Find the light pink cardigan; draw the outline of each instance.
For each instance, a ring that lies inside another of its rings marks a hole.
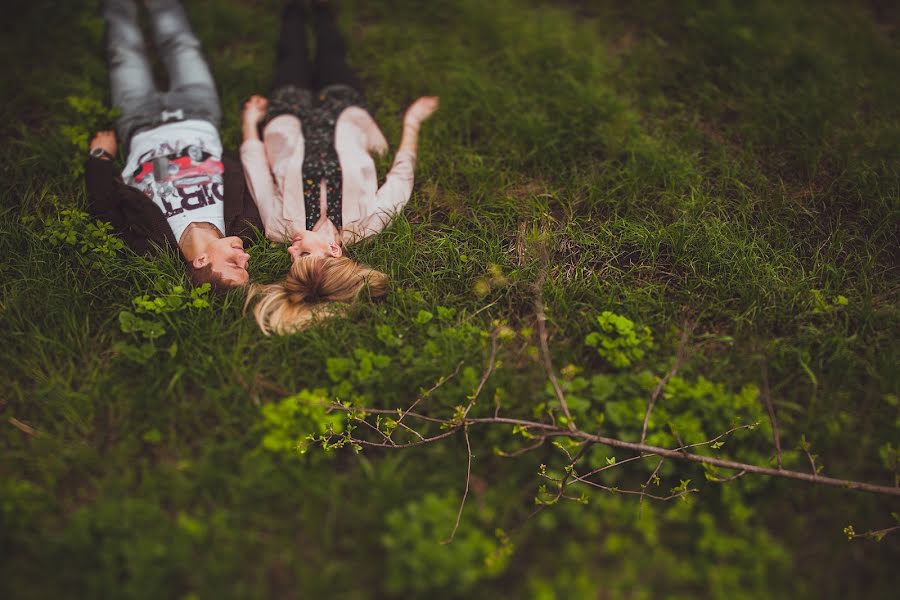
[[[370,152],[382,154],[388,150],[387,141],[369,113],[360,107],[348,107],[338,117],[335,130],[335,146],[342,172],[342,195],[343,241],[348,244],[380,232],[403,207],[409,199],[413,188],[416,154],[408,150],[399,150],[382,187],[377,189],[377,173]],[[292,235],[305,229],[306,219],[302,177],[304,142],[300,121],[295,115],[282,115],[273,119],[265,128],[262,141],[253,139],[244,141],[241,147],[241,158],[250,191],[257,204],[267,237],[272,241],[290,243]]]

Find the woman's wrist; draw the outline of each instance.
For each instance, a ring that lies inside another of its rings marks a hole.
[[[258,123],[248,121],[244,123],[242,128],[243,132],[243,138],[245,141],[250,140],[259,140]]]

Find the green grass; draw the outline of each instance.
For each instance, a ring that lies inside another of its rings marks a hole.
[[[243,311],[240,292],[211,300],[212,307],[149,315],[167,329],[150,361],[134,362],[121,347],[142,342],[119,328],[119,314],[139,295],[157,296],[185,280],[176,258],[90,257],[41,233],[58,207],[86,206],[77,137],[106,124],[107,115],[79,113],[67,96],[106,102],[108,92],[97,3],[16,2],[0,43],[3,50],[0,240],[0,414],[0,594],[4,597],[480,597],[489,598],[888,597],[897,585],[898,539],[848,542],[840,530],[851,522],[858,532],[892,525],[898,502],[865,494],[747,476],[725,485],[708,482],[699,466],[665,464],[661,493],[689,478],[702,492],[684,501],[661,504],[586,489],[589,503],[561,502],[529,520],[540,483],[539,464],[560,471],[566,458],[550,445],[513,460],[494,455],[526,444],[505,428],[472,429],[474,483],[455,541],[447,545],[465,479],[466,449],[461,437],[410,450],[324,453],[266,449],[267,435],[303,436],[322,420],[315,415],[270,416],[290,394],[316,389],[369,407],[401,408],[463,361],[460,373],[426,401],[431,414],[447,417],[476,387],[486,359],[483,332],[502,319],[519,333],[500,350],[501,365],[474,411],[491,415],[494,393],[503,394],[504,413],[526,416],[553,399],[534,351],[533,283],[542,271],[554,362],[562,376],[581,426],[636,440],[653,377],[670,369],[683,323],[695,324],[683,378],[659,403],[648,438],[664,445],[712,438],[736,420],[763,420],[758,430],[731,437],[720,453],[764,465],[775,460],[765,408],[752,392],[766,364],[788,468],[809,469],[800,442],[804,435],[828,475],[891,484],[897,475],[889,460],[898,433],[898,241],[900,125],[896,15],[880,3],[734,2],[398,2],[342,2],[341,22],[379,124],[396,145],[403,106],[420,94],[440,94],[442,108],[423,130],[414,198],[389,229],[351,255],[392,275],[389,297],[292,337],[264,338]],[[225,146],[238,147],[240,104],[270,82],[280,1],[209,0],[186,3],[222,92]],[[583,341],[606,309],[652,329],[656,346],[634,368],[616,370]],[[274,281],[289,265],[285,249],[265,243],[251,249],[251,276]],[[646,481],[655,462],[612,471],[604,483],[633,490]],[[585,458],[593,466],[626,454],[596,447]],[[363,365],[375,355],[391,361],[384,370]],[[33,437],[10,424],[12,418],[37,430]]]

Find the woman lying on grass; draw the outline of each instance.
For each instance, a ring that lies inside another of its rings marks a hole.
[[[305,326],[315,315],[326,315],[334,310],[333,302],[352,302],[366,289],[370,297],[383,296],[389,282],[386,275],[343,256],[343,246],[380,232],[408,200],[412,193],[419,127],[438,107],[437,97],[421,97],[406,110],[401,143],[384,184],[378,189],[376,169],[370,152],[384,154],[389,146],[367,109],[360,82],[345,61],[346,48],[329,9],[322,3],[314,3],[313,16],[317,46],[314,66],[308,60],[303,7],[292,3],[285,9],[278,48],[276,72],[270,100],[254,95],[244,106],[241,156],[247,180],[269,239],[289,244],[292,266],[283,282],[252,286],[246,303],[256,300],[254,315],[263,332],[289,333]],[[263,139],[258,134],[262,125]]]

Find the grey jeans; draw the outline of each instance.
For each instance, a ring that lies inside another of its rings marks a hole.
[[[169,76],[170,89],[166,92],[159,91],[155,84],[142,33],[138,23],[138,8],[133,0],[105,0],[104,13],[108,27],[108,49],[112,103],[122,112],[116,124],[119,141],[127,147],[134,134],[172,120],[191,119],[203,119],[209,121],[218,129],[221,121],[221,107],[213,78],[200,50],[200,43],[192,31],[184,11],[177,0],[144,0],[150,15],[154,40]]]

